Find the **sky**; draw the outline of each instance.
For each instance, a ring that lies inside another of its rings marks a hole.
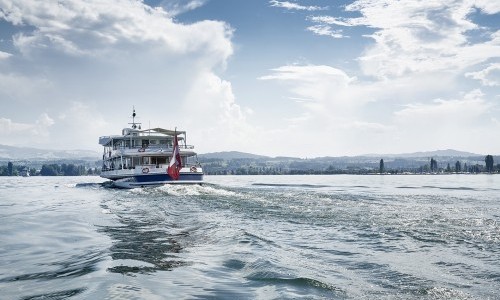
[[[453,149],[481,154],[500,155],[500,1],[482,0],[360,0],[356,1],[314,0],[279,1],[275,0],[66,0],[62,1],[0,0],[0,144],[50,149],[82,149],[100,151],[98,136],[117,135],[130,122],[134,106],[143,129],[158,127],[187,131],[187,143],[195,145],[197,152],[239,151],[272,156],[318,157],[405,153],[443,149]]]

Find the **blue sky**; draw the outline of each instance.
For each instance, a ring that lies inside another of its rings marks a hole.
[[[43,148],[88,149],[99,150],[98,136],[118,133],[130,120],[131,109],[135,106],[143,126],[177,128],[188,131],[188,142],[195,144],[199,153],[234,150],[273,156],[277,155],[308,157],[411,152],[452,148],[484,154],[500,154],[500,2],[484,0],[463,1],[312,1],[183,0],[49,1],[0,0],[0,133],[2,144]]]

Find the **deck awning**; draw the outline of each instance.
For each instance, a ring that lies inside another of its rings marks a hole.
[[[153,128],[151,129],[146,129],[141,131],[141,132],[146,133],[151,133],[155,132],[160,133],[171,136],[174,136],[175,134],[180,135],[185,135],[186,133],[186,131],[177,131],[160,128]]]

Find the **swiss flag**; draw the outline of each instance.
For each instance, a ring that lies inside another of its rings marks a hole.
[[[174,138],[174,142],[172,156],[168,167],[167,172],[172,179],[174,180],[178,180],[180,175],[180,171],[182,167],[182,163],[178,144],[177,134],[175,132]]]

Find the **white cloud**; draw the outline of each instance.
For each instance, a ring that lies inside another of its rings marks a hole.
[[[271,75],[260,76],[259,80],[276,80],[282,82],[290,87],[291,94],[300,98],[311,99],[311,101],[302,102],[302,105],[308,109],[320,112],[324,112],[325,105],[333,105],[336,107],[329,107],[335,111],[327,113],[337,114],[341,107],[345,108],[357,102],[345,96],[345,92],[349,85],[356,81],[356,77],[349,77],[344,71],[329,66],[321,65],[308,65],[304,66],[298,65],[289,65],[273,69]]]
[[[496,126],[492,119],[498,111],[498,106],[486,100],[486,95],[478,89],[454,98],[431,98],[439,94],[443,95],[451,93],[456,89],[453,75],[428,73],[424,75],[377,81],[361,81],[339,69],[327,66],[305,66],[293,65],[280,67],[272,70],[271,74],[260,77],[261,80],[271,80],[283,84],[294,102],[301,107],[302,114],[295,117],[285,119],[287,127],[282,128],[276,136],[280,141],[278,145],[292,149],[299,148],[301,139],[322,141],[324,147],[335,153],[355,153],[360,154],[372,152],[388,153],[447,148],[471,149],[478,145],[481,137],[491,137],[496,131]],[[487,147],[499,148],[500,144],[494,140]],[[318,149],[310,149],[310,153],[318,155]],[[287,132],[293,132],[294,139]]]
[[[24,131],[29,130],[35,126],[33,125],[20,123],[16,123],[14,122],[10,119],[4,118],[0,118],[0,134],[4,135],[8,135],[12,133],[15,133]]]
[[[84,55],[95,56],[105,55],[119,47],[126,48],[134,47],[139,48],[156,48],[161,51],[181,54],[202,51],[215,52],[225,59],[232,54],[232,46],[230,42],[231,30],[224,23],[212,21],[205,21],[187,25],[175,23],[163,8],[152,8],[139,1],[120,0],[114,1],[112,5],[96,0],[92,0],[83,2],[74,0],[59,2],[8,1],[4,0],[3,6],[9,7],[4,14],[4,19],[15,25],[20,24],[26,24],[38,28],[32,32],[19,34],[14,37],[14,44],[26,55],[36,52],[59,50],[63,53],[78,56]]]
[[[16,103],[27,103],[32,95],[40,93],[45,93],[54,86],[52,84],[48,79],[41,77],[33,77],[11,73],[2,73],[0,70],[0,96],[6,105],[8,102],[10,106]]]
[[[342,26],[347,27],[358,25],[360,25],[355,22],[356,19],[336,18],[337,17],[327,16],[311,16],[307,19],[315,23],[325,24]]]
[[[477,153],[490,148],[500,149],[500,145],[493,135],[499,128],[492,120],[498,120],[498,107],[490,99],[498,96],[488,90],[486,94],[472,88],[471,92],[464,94],[460,91],[475,84],[470,81],[465,83],[465,77],[481,80],[484,85],[495,86],[498,82],[498,70],[496,61],[500,58],[500,31],[476,24],[472,20],[472,14],[498,14],[498,6],[485,1],[400,1],[358,0],[346,6],[347,14],[358,13],[360,17],[310,16],[306,19],[316,25],[306,28],[313,33],[337,37],[354,31],[355,26],[364,27],[371,32],[362,53],[358,58],[359,72],[351,67],[350,72],[359,76],[348,75],[342,69],[325,66],[286,66],[274,69],[269,74],[259,78],[263,80],[272,80],[285,85],[286,92],[291,94],[290,98],[309,99],[295,102],[303,111],[298,117],[288,120],[289,127],[302,132],[295,135],[314,137],[316,132],[322,132],[315,137],[326,142],[325,146],[338,153],[399,152],[456,147],[465,150],[480,144],[483,137],[491,141],[487,146],[478,146]],[[487,62],[491,65],[481,71],[464,73],[472,69],[477,70]],[[368,144],[371,150],[362,151]],[[345,76],[332,76],[333,72]],[[335,32],[336,27],[343,31]]]
[[[346,11],[361,13],[360,17],[351,18],[327,16],[317,16],[309,17],[310,21],[320,24],[317,29],[334,31],[325,25],[346,27],[359,26],[369,27],[376,32],[368,36],[373,39],[374,43],[366,49],[359,59],[361,68],[366,75],[382,78],[391,78],[421,72],[448,71],[461,71],[469,67],[492,59],[500,57],[500,44],[496,33],[492,33],[489,40],[478,42],[471,41],[467,35],[472,31],[481,32],[488,35],[489,29],[478,26],[470,20],[470,15],[477,8],[488,14],[498,13],[498,4],[491,4],[486,1],[396,1],[358,0],[346,6]]]
[[[421,103],[409,104],[404,108],[394,113],[394,123],[398,130],[395,136],[399,141],[403,141],[411,149],[441,149],[453,144],[455,148],[464,149],[496,149],[500,146],[494,137],[500,128],[489,116],[494,115],[498,107],[492,103],[485,100],[482,92],[478,90],[473,90],[461,98],[448,100],[442,99],[437,99],[430,103]],[[484,143],[488,144],[484,148]],[[477,150],[481,152],[486,150]]]
[[[7,137],[3,139],[2,143],[10,145],[32,145],[35,143],[44,143],[50,135],[50,127],[54,125],[55,121],[46,113],[42,113],[38,118],[31,123],[26,123],[16,122],[7,118],[0,118],[0,136]]]
[[[331,26],[325,25],[313,25],[315,26],[311,26],[307,27],[307,30],[311,31],[317,35],[328,36],[335,38],[341,38],[346,37],[342,34],[342,30],[332,30]]]
[[[297,3],[292,2],[288,1],[283,1],[271,0],[270,2],[271,6],[275,7],[284,8],[288,10],[297,10],[312,11],[316,11],[328,9],[326,7],[312,6],[304,6]]]
[[[457,126],[470,125],[470,121],[482,116],[492,106],[479,97],[466,97],[464,99],[456,100],[450,100],[436,99],[433,103],[427,104],[423,104],[419,103],[415,104],[409,104],[402,110],[395,112],[396,121],[401,124],[403,123],[418,124],[432,128],[438,124],[441,126],[444,124],[450,124],[453,126]]]
[[[478,8],[485,13],[490,14],[495,14],[500,12],[500,2],[496,1],[484,0],[475,0],[474,2],[473,0],[473,5]]]
[[[299,149],[304,140],[313,141],[321,141],[322,147],[333,153],[366,153],[365,143],[375,142],[376,138],[393,130],[392,126],[375,120],[369,120],[363,116],[366,105],[372,101],[376,96],[382,94],[381,89],[358,81],[356,77],[350,76],[340,69],[324,65],[290,65],[273,69],[271,74],[258,78],[262,80],[271,80],[281,82],[293,96],[289,97],[301,107],[302,114],[293,118],[285,119],[287,127],[283,128],[281,133],[273,135],[280,141],[275,144],[292,149]],[[319,155],[323,150],[318,148],[309,150],[310,155]],[[363,135],[363,139],[355,139]]]
[[[194,78],[192,78],[193,82],[191,89],[187,94],[182,109],[182,114],[186,120],[186,125],[190,130],[190,136],[194,136],[198,146],[202,147],[206,152],[217,151],[221,149],[233,149],[239,145],[251,145],[255,140],[257,132],[247,123],[246,119],[250,112],[250,110],[243,108],[236,103],[231,83],[218,77],[214,74],[209,72],[200,73]]]
[[[337,80],[345,84],[355,79],[349,77],[345,72],[339,69],[324,65],[308,65],[304,66],[298,65],[289,65],[273,69],[271,70],[275,73],[272,75],[267,75],[259,77],[259,79],[264,80],[268,80],[272,79],[277,80],[298,80],[308,82],[315,82],[319,79],[325,76],[337,78],[340,80]]]
[[[12,56],[11,54],[6,52],[0,51],[0,60],[5,59],[6,59]]]
[[[71,101],[62,108],[56,118],[58,125],[51,128],[51,134],[54,136],[64,136],[64,142],[72,147],[69,148],[73,149],[78,148],[74,145],[80,145],[82,140],[86,142],[91,141],[92,145],[96,144],[99,136],[114,134],[119,134],[119,132],[109,132],[110,128],[114,128],[108,122],[105,117],[105,114],[97,108],[83,102]],[[58,143],[53,143],[59,147],[68,147]],[[88,144],[85,148],[89,148]],[[75,134],[70,135],[71,132]]]
[[[194,10],[203,6],[209,0],[163,0],[159,5],[159,6],[164,8],[170,16],[176,16],[192,10]]]
[[[232,37],[233,29],[224,22],[214,21],[203,21],[186,24],[178,23],[162,8],[151,8],[141,1],[121,0],[106,3],[96,0],[83,1],[71,0],[61,2],[0,0],[1,13],[0,17],[20,29],[12,36],[15,49],[11,59],[4,60],[0,76],[0,97],[11,104],[0,112],[3,126],[13,129],[3,133],[14,141],[14,130],[26,128],[22,133],[27,135],[30,130],[37,130],[46,138],[30,140],[42,146],[69,148],[98,149],[97,138],[102,135],[117,134],[130,121],[128,117],[134,104],[143,126],[175,127],[184,130],[190,124],[210,124],[207,120],[216,120],[226,124],[239,124],[244,127],[245,120],[244,116],[250,109],[241,109],[235,100],[230,83],[219,78],[215,70],[223,70],[228,59],[233,53]],[[185,96],[195,91],[203,107],[213,108],[210,115],[206,115],[187,105],[192,99]],[[49,119],[40,118],[36,124],[25,121],[46,112],[49,116],[57,116],[49,127]],[[194,9],[204,1],[185,2],[186,9]]]
[[[495,63],[480,71],[466,73],[465,76],[470,77],[477,80],[480,80],[483,85],[486,86],[500,86],[500,63]]]

